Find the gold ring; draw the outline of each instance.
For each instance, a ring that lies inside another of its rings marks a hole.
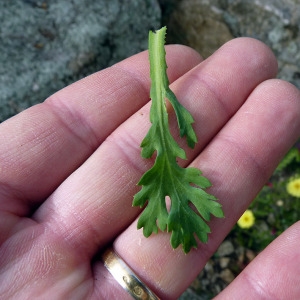
[[[102,260],[105,266],[108,270],[113,276],[116,280],[133,298],[139,300],[160,300],[142,281],[113,250],[110,246],[102,255]]]

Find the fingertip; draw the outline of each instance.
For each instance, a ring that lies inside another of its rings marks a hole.
[[[274,78],[265,81],[258,85],[257,90],[262,93],[267,91],[268,90],[277,95],[279,95],[283,102],[284,101],[290,102],[294,105],[299,106],[300,102],[300,91],[296,86],[289,82],[281,79]]]
[[[258,70],[263,74],[267,74],[267,78],[272,78],[276,77],[278,70],[278,63],[276,57],[270,48],[264,43],[256,39],[248,37],[239,37],[231,40],[224,44],[216,53],[221,53],[222,59],[227,58],[232,65],[236,65],[243,66],[248,69],[250,77],[252,72],[249,70],[249,66],[256,74]]]
[[[300,132],[300,91],[297,87],[290,83],[286,81],[279,79],[270,79],[265,81],[258,85],[252,93],[251,98],[257,99],[257,107],[261,101],[260,99],[263,99],[264,105],[268,105],[270,113],[274,114],[273,115],[273,119],[278,121],[277,123],[285,129],[289,127],[289,132],[285,135],[290,135],[293,131],[293,136],[290,143],[294,143],[295,139],[299,138]]]

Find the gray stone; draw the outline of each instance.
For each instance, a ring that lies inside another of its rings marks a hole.
[[[256,38],[267,44],[274,51],[279,63],[279,77],[291,82],[300,88],[300,34],[299,30],[300,26],[300,5],[299,1],[295,0],[282,1],[278,0],[263,0],[253,1],[249,0],[243,1],[236,1],[224,0],[222,8],[224,9],[224,19],[235,36],[248,36]]]
[[[88,0],[83,1],[77,0],[70,1],[64,0],[41,1],[33,0],[18,1],[0,1],[0,10],[1,27],[0,36],[0,91],[0,122],[12,115],[34,104],[42,101],[52,93],[73,82],[87,75],[106,67],[131,55],[147,48],[148,31],[152,28],[159,28],[161,16],[159,4],[156,0],[129,0],[125,1],[113,0],[102,0],[98,1]]]
[[[235,278],[234,274],[230,271],[232,270],[227,269],[223,269],[225,270],[222,270],[220,274],[220,278],[226,283],[228,284],[232,282]]]
[[[179,298],[179,300],[207,300],[210,298],[206,295],[199,295],[193,291],[193,290],[189,288],[189,289],[186,290]]]
[[[223,269],[227,268],[229,264],[230,260],[230,258],[228,257],[221,257],[219,261],[220,267]]]
[[[204,267],[204,269],[207,275],[208,274],[210,276],[212,276],[214,273],[214,264],[215,264],[213,260],[211,258],[206,264]]]
[[[229,241],[227,240],[223,242],[220,246],[217,251],[217,255],[221,257],[224,257],[232,254],[233,252],[234,254],[234,249],[233,244]]]

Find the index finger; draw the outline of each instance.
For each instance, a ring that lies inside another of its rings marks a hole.
[[[149,76],[148,52],[145,51],[127,59],[109,68],[94,74],[56,93],[44,102],[25,111],[1,124],[0,129],[1,142],[0,147],[0,159],[1,163],[0,174],[0,194],[4,195],[0,204],[0,209],[20,215],[29,214],[28,208],[42,201],[71,173],[87,159],[91,154],[113,130],[148,101],[150,81]],[[170,68],[168,69],[170,81],[173,81],[198,64],[201,58],[195,51],[186,46],[169,46],[167,58]]]

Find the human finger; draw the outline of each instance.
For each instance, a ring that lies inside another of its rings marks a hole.
[[[145,104],[149,99],[149,88],[150,84],[149,73],[148,53],[145,51],[121,62],[109,68],[94,74],[71,85],[53,95],[43,103],[28,109],[0,125],[0,134],[1,138],[0,149],[0,192],[1,196],[0,209],[21,216],[30,213],[30,209],[42,201],[70,174],[88,158],[91,154],[115,128]],[[171,82],[175,80],[201,61],[200,56],[193,50],[186,46],[168,46],[167,60],[169,65],[168,71]]]
[[[298,222],[288,229],[274,241],[248,265],[236,279],[222,292],[218,295],[215,299],[274,299],[300,299],[300,256],[299,252],[300,242],[300,222]]]

